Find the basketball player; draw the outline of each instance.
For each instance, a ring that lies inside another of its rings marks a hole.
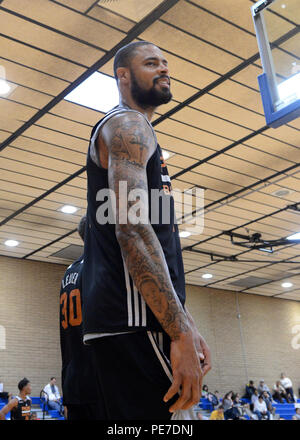
[[[23,378],[18,384],[19,393],[16,397],[12,398],[6,406],[4,406],[0,412],[0,420],[5,420],[5,416],[11,411],[11,420],[31,420],[31,399],[29,396],[31,393],[31,386],[30,382],[27,378]]]
[[[150,122],[157,106],[171,101],[170,79],[167,61],[158,47],[148,42],[129,43],[118,51],[114,61],[114,70],[120,94],[120,104],[110,112],[93,128],[87,158],[88,202],[83,274],[83,307],[84,341],[93,347],[97,361],[97,369],[106,410],[106,418],[119,420],[189,418],[192,411],[187,411],[199,402],[203,375],[211,368],[210,351],[185,307],[185,279],[178,230],[175,220],[174,201],[171,192],[171,183],[161,150]],[[153,189],[160,191],[161,198],[157,215],[158,221],[135,222],[132,218],[132,212],[148,213],[146,217],[150,218],[150,193]],[[167,223],[162,220],[162,207],[170,205],[170,219]],[[143,197],[130,197],[136,189],[143,192]]]
[[[60,334],[62,365],[62,378],[63,404],[67,409],[67,420],[90,420],[102,418],[100,411],[101,405],[99,398],[95,369],[93,363],[93,356],[91,352],[91,348],[83,344],[82,325],[82,294],[81,279],[82,269],[84,262],[82,256],[68,267],[62,280],[60,294]],[[78,226],[78,232],[83,241],[86,221],[85,215],[81,220]]]

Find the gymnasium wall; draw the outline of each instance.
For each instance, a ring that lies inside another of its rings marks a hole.
[[[5,342],[6,349],[1,349],[0,341],[0,382],[4,382],[4,389],[14,394],[18,393],[17,384],[25,375],[31,382],[32,386],[32,396],[38,396],[41,390],[49,381],[50,377],[55,376],[60,387],[61,367],[59,337],[59,301],[60,281],[66,268],[62,265],[9,258],[0,256],[0,326],[4,327],[6,335]]]
[[[237,319],[237,301],[236,294],[232,292],[187,285],[187,306],[192,314],[201,332],[206,339],[212,351],[213,369],[205,378],[205,382],[213,392],[216,388],[223,393],[230,390],[242,391],[247,378],[257,381],[262,377],[270,387],[283,370],[293,381],[295,391],[300,385],[300,303],[291,301],[244,294],[238,295],[239,311],[241,318]],[[26,375],[31,381],[33,390],[32,395],[37,396],[42,388],[49,380],[51,376],[56,376],[60,388],[60,354],[58,318],[60,281],[66,268],[62,265],[16,259],[0,256],[0,382],[4,382],[4,389],[17,394],[17,382]],[[242,330],[241,340],[240,323]]]
[[[187,307],[191,312],[198,327],[210,347],[212,354],[213,370],[203,379],[211,391],[217,390],[223,393],[231,390],[242,393],[248,378],[256,383],[263,378],[270,389],[283,371],[291,378],[297,395],[300,384],[300,302],[279,299],[256,295],[244,294],[209,288],[201,288],[197,286],[187,286]]]

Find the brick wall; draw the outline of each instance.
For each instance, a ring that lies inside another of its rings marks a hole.
[[[232,292],[187,285],[187,305],[201,332],[206,339],[212,351],[213,369],[205,378],[205,382],[213,392],[217,388],[222,394],[228,390],[243,391],[242,385],[247,381],[247,376],[256,382],[262,377],[271,388],[281,372],[285,371],[293,381],[295,391],[300,387],[300,303],[291,301],[244,294],[237,295],[241,317],[237,319],[237,296]],[[0,382],[4,382],[6,390],[17,393],[17,382],[26,375],[31,381],[33,390],[32,395],[36,397],[52,375],[56,377],[60,388],[60,354],[58,317],[58,297],[61,279],[66,268],[62,265],[0,257]],[[5,350],[3,346],[3,329],[6,333]],[[292,332],[298,324],[298,336]],[[297,345],[292,346],[293,337]]]
[[[60,367],[61,369],[58,318],[60,281],[66,267],[62,265],[15,259],[15,258],[0,257],[0,325],[5,328],[6,338],[6,349],[2,351],[0,346],[0,382],[4,382],[4,389],[14,394],[18,393],[17,384],[25,375],[32,383],[32,395],[37,397],[44,385],[48,383],[51,376],[57,377],[57,382],[60,387]]]
[[[285,372],[291,379],[297,393],[300,386],[300,302],[291,301],[248,294],[238,294],[229,291],[206,288],[200,288],[196,286],[187,286],[187,305],[199,329],[209,344],[212,353],[213,367],[211,372],[206,376],[204,381],[212,392],[217,390],[223,393],[232,390],[242,393],[247,379],[254,380],[256,384],[262,377],[271,389],[281,372]],[[240,320],[237,316],[239,310]]]

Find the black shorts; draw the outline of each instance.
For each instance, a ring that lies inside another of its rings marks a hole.
[[[172,384],[172,376],[170,362],[170,338],[164,333],[145,331],[140,331],[134,333],[102,337],[90,341],[94,352],[98,377],[106,413],[106,420],[170,420],[173,414],[169,412],[170,405],[178,399],[178,395],[174,396],[169,402],[165,403],[162,399]]]
[[[67,409],[67,420],[103,420],[106,416],[103,407],[103,402],[99,401],[98,403],[88,404],[74,404],[66,405]]]

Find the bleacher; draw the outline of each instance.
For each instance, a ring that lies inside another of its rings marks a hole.
[[[295,404],[293,403],[282,403],[282,404],[278,402],[279,403],[274,403],[273,406],[276,410],[276,414],[279,414],[281,418],[285,419],[286,420],[291,420],[293,416],[294,414],[295,416]],[[298,398],[297,403],[300,404],[300,399],[299,400]]]
[[[47,405],[44,400],[39,397],[31,397],[32,402],[32,406],[31,408],[33,413],[36,413],[38,420],[42,420],[44,416],[45,421],[46,420],[64,420],[64,416],[62,418],[58,411],[49,409]],[[7,400],[3,399],[0,398],[0,410],[7,404]],[[9,412],[6,416],[6,420],[10,420],[10,414]]]
[[[275,409],[275,412],[276,418],[282,418],[286,420],[291,420],[293,416],[294,414],[295,416],[295,404],[293,403],[280,403],[278,400],[277,402],[272,404]],[[206,398],[201,398],[198,407],[207,413],[207,416],[209,416],[213,410],[213,406],[211,402]],[[250,404],[250,400],[248,399],[242,398],[241,400],[246,403]],[[248,420],[249,418],[246,414],[244,417]],[[297,402],[300,406],[300,399],[298,399]]]

